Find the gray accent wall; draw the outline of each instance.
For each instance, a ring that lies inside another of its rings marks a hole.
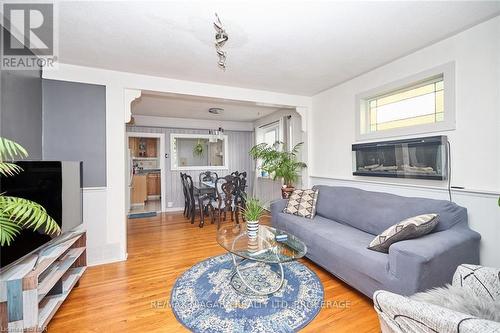
[[[15,141],[22,145],[28,152],[30,160],[40,160],[42,157],[42,96],[41,70],[0,70],[0,135],[4,137]]]
[[[43,93],[43,160],[58,160],[83,161],[83,187],[101,187],[106,186],[106,91],[105,86],[44,79],[42,81]]]
[[[247,178],[249,187],[247,193],[251,194],[253,190],[254,162],[248,154],[248,153],[254,142],[254,136],[253,132],[237,131],[227,131],[223,132],[228,136],[228,170],[214,170],[220,177],[229,174],[234,171],[246,171],[248,175]],[[161,179],[161,184],[166,187],[167,202],[172,202],[174,208],[183,207],[184,203],[182,187],[180,180],[180,171],[171,171],[170,137],[170,133],[200,134],[208,134],[208,129],[199,130],[172,128],[151,127],[133,126],[127,126],[127,132],[160,133],[165,134],[165,147],[168,158],[165,159],[166,171],[166,179]],[[193,181],[198,181],[199,177],[200,171],[186,171],[193,179]]]

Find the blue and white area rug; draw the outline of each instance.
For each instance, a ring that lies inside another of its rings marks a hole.
[[[188,270],[176,281],[171,294],[171,305],[176,318],[187,328],[195,332],[272,332],[281,333],[298,331],[309,323],[318,313],[321,308],[324,293],[322,284],[315,273],[299,262],[291,262],[283,265],[285,279],[282,288],[274,294],[267,296],[247,296],[238,292],[229,284],[233,271],[233,262],[230,254],[210,258],[195,265]],[[261,273],[270,275],[260,281],[269,281],[275,279],[279,282],[279,277],[270,269],[263,269]]]

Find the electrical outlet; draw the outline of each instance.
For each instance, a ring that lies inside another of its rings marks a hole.
[[[173,202],[167,202],[167,206],[168,208],[172,208],[173,206]]]

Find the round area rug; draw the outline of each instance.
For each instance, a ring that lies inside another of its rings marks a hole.
[[[187,328],[195,332],[272,332],[281,333],[298,331],[310,322],[317,314],[321,308],[323,297],[323,287],[317,275],[301,263],[295,261],[283,264],[284,272],[284,282],[282,288],[272,295],[266,296],[251,296],[245,295],[245,291],[238,292],[229,284],[233,271],[233,263],[230,253],[208,259],[193,266],[177,279],[171,294],[171,305],[176,318]],[[259,276],[252,276],[248,272],[247,278],[265,283],[279,278],[274,270],[266,267],[260,271]],[[238,286],[238,281],[234,281],[233,285]]]

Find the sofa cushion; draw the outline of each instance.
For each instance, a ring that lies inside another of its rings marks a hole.
[[[374,235],[378,235],[391,226],[407,218],[431,212],[440,215],[440,220],[433,232],[446,230],[459,223],[467,223],[467,213],[466,209],[448,201],[423,198],[404,197],[386,193],[365,191],[357,188],[330,186],[319,185],[315,186],[319,191],[316,214],[341,223],[349,225]]]
[[[285,213],[299,216],[311,219],[316,215],[316,205],[318,194],[318,190],[314,190],[308,189],[304,190],[300,189],[295,189],[292,193],[289,198],[287,205],[283,211]]]
[[[282,229],[298,237],[305,243],[308,249],[308,254],[318,263],[331,271],[335,271],[335,274],[341,278],[349,278],[343,274],[348,271],[357,271],[380,281],[385,281],[387,277],[389,263],[387,254],[368,250],[366,246],[374,236],[362,231],[325,218],[317,215],[313,218],[313,223],[304,223],[305,218],[283,213],[281,213],[274,217],[272,222],[275,227]]]
[[[369,244],[368,249],[384,253],[388,253],[389,247],[394,243],[400,241],[419,237],[429,233],[435,228],[439,220],[437,214],[425,214],[406,219],[390,227],[374,238]]]

